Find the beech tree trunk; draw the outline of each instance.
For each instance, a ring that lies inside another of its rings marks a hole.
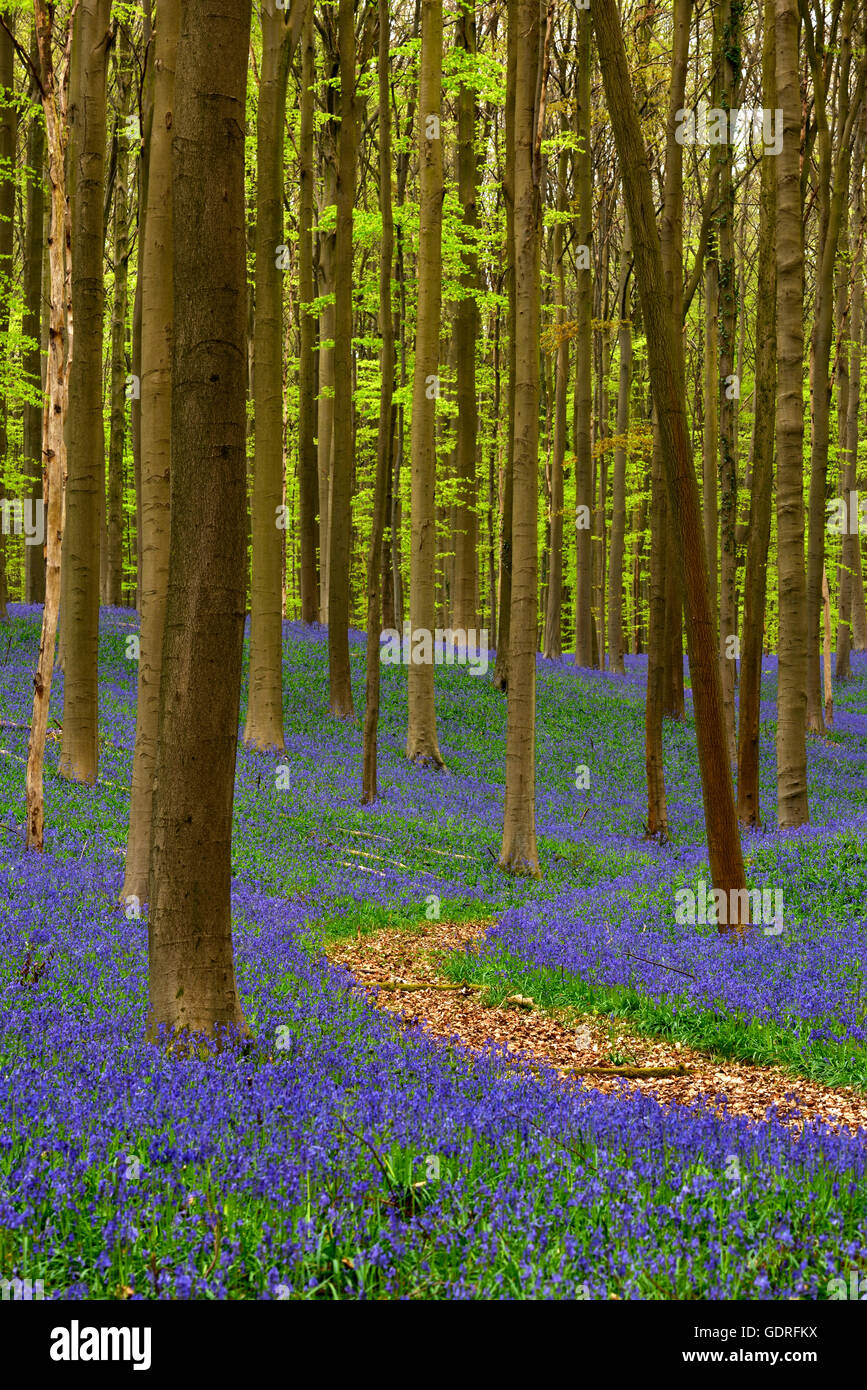
[[[337,229],[335,247],[334,385],[333,460],[329,535],[328,644],[330,712],[337,717],[350,718],[354,714],[349,656],[351,494],[354,476],[354,428],[352,408],[353,373],[352,368],[353,213],[355,197],[358,136],[355,91],[355,33],[353,0],[340,0],[338,11],[338,41],[340,68],[340,123],[337,178]]]
[[[315,326],[310,307],[315,297],[313,256],[314,196],[313,152],[314,148],[315,66],[315,44],[312,0],[305,0],[305,14],[301,38],[302,56],[301,73],[299,152],[299,380],[298,463],[301,563],[301,621],[314,624],[320,613],[316,556],[318,541],[317,515],[319,508],[316,440],[315,361]]]
[[[43,327],[42,289],[45,242],[45,129],[41,115],[34,114],[28,126],[26,159],[28,168],[25,211],[22,333],[33,342],[22,354],[22,368],[32,385],[41,392],[43,388],[43,366],[40,348]],[[29,496],[35,501],[42,501],[42,408],[40,404],[25,402],[23,409],[23,459],[30,483]],[[25,545],[25,602],[35,604],[45,602],[45,565],[44,546]],[[31,48],[31,58],[38,71],[39,59],[35,28]],[[35,81],[31,81],[28,95],[31,101],[38,101],[39,93]]]
[[[244,193],[245,98],[250,28],[250,0],[182,0],[174,85],[172,173],[174,297],[178,307],[172,357],[171,539],[150,878],[149,955],[150,1036],[160,1028],[213,1035],[228,1025],[247,1031],[235,980],[231,924],[231,840],[245,606],[246,405],[245,370],[247,316]]]
[[[70,377],[69,420],[69,466],[62,580],[64,691],[63,732],[60,771],[65,778],[91,784],[96,781],[98,764],[98,640],[100,584],[100,528],[104,491],[105,445],[102,409],[102,346],[104,299],[103,251],[104,243],[103,189],[106,139],[106,81],[110,0],[80,0],[76,11],[70,115],[76,126],[70,153],[75,166],[72,176],[72,288],[77,334],[74,371]],[[78,99],[73,112],[73,91]]]
[[[775,157],[777,225],[776,255],[777,275],[777,362],[778,376],[776,422],[777,457],[778,615],[777,801],[780,828],[794,828],[808,821],[805,730],[808,640],[804,551],[803,455],[803,370],[804,364],[802,207],[799,159],[801,122],[797,0],[775,0],[776,85],[778,106],[783,112],[782,148]]]
[[[757,297],[755,364],[755,387],[750,506],[744,586],[743,641],[741,651],[739,728],[738,733],[738,816],[743,825],[761,825],[759,792],[760,696],[767,581],[767,561],[771,524],[774,452],[774,408],[776,393],[776,190],[775,157],[766,153],[762,159],[758,259],[758,285],[762,288]],[[773,0],[764,0],[762,80],[762,93],[769,109],[776,110],[776,90]]]
[[[442,0],[421,0],[421,48],[419,92],[419,210],[418,294],[411,445],[412,460],[411,505],[410,616],[412,639],[408,677],[408,713],[407,758],[425,764],[443,766],[436,731],[434,665],[436,523],[435,508],[436,462],[436,401],[439,394],[439,352],[442,264],[441,241],[443,185],[443,165],[441,132],[442,42]],[[427,651],[417,651],[417,633],[427,637]]]
[[[375,802],[377,795],[377,737],[380,689],[380,623],[382,544],[385,525],[388,482],[392,466],[392,400],[394,385],[394,323],[392,299],[392,271],[394,236],[391,188],[392,170],[390,111],[389,58],[390,29],[388,0],[378,0],[379,37],[378,48],[379,190],[382,224],[379,289],[380,367],[381,379],[377,463],[372,526],[367,569],[366,711],[365,715],[362,796],[363,804]]]
[[[124,26],[118,27],[115,70],[118,98],[116,134],[117,165],[115,173],[113,247],[115,273],[111,331],[111,410],[108,467],[106,550],[104,602],[116,606],[122,604],[123,556],[123,479],[126,397],[126,338],[130,205],[128,198],[129,170],[129,136],[127,125],[133,91],[129,41]]]
[[[457,93],[457,164],[458,192],[467,243],[463,252],[463,269],[460,279],[462,297],[455,303],[453,315],[458,417],[455,454],[456,498],[454,513],[455,551],[452,626],[465,631],[478,629],[478,558],[479,536],[476,475],[478,418],[476,383],[476,349],[479,327],[479,310],[475,295],[478,289],[478,259],[473,240],[478,227],[477,192],[479,172],[475,143],[476,94],[469,82],[462,82]],[[468,0],[466,7],[458,7],[456,18],[456,44],[469,67],[476,55],[476,27],[474,0]]]
[[[255,432],[252,514],[252,563],[249,686],[244,742],[260,750],[284,750],[282,684],[282,562],[287,528],[280,524],[283,495],[283,279],[288,258],[283,239],[283,180],[285,108],[289,65],[291,60],[290,29],[284,12],[265,7],[261,13],[262,43],[257,130],[257,209],[255,235],[255,300],[253,388]],[[304,0],[296,0],[296,18]]]
[[[166,256],[173,243],[172,143],[174,138],[174,91],[180,5],[168,4],[155,31],[150,138],[147,143],[147,172],[142,181],[146,196],[142,226],[141,270],[142,316],[140,342],[141,409],[140,414],[141,460],[140,472],[141,566],[138,594],[140,621],[136,724],[124,882],[120,897],[132,912],[148,899],[152,841],[152,818],[160,713],[160,696],[169,573],[172,457],[172,354],[175,328],[173,276],[166,273]]]
[[[73,345],[73,325],[70,210],[66,190],[65,156],[68,136],[67,113],[63,99],[64,81],[56,81],[52,49],[52,15],[45,0],[33,0],[46,135],[51,214],[48,254],[50,277],[49,346],[46,374],[46,392],[42,420],[43,495],[45,514],[46,583],[39,651],[34,679],[34,693],[25,780],[26,847],[41,852],[44,846],[43,765],[51,695],[60,593],[60,570],[65,510],[66,453],[65,424],[68,399],[69,368]],[[65,63],[69,68],[69,43]]]
[[[685,389],[677,367],[677,349],[654,211],[649,168],[629,77],[621,25],[615,0],[590,0],[607,103],[613,126],[636,253],[636,277],[642,304],[652,386],[657,407],[670,506],[677,524],[678,554],[686,611],[687,636],[710,867],[714,886],[727,891],[746,887],[724,725],[718,663],[709,601],[707,567],[702,535],[700,503],[687,427]]]
[[[577,268],[575,423],[576,528],[576,666],[587,667],[593,665],[592,637],[592,550],[590,525],[593,519],[592,410],[592,276],[587,255],[587,268]],[[576,128],[578,146],[575,155],[578,243],[589,249],[593,237],[592,208],[592,177],[590,143],[590,28],[583,15],[578,22]]]
[[[535,742],[539,384],[540,260],[542,220],[540,164],[541,122],[537,97],[541,55],[540,0],[516,0],[510,19],[515,18],[517,45],[514,112],[515,145],[514,220],[514,254],[516,295],[515,380],[515,410],[513,472],[512,579],[504,827],[499,866],[511,873],[539,877],[535,822]]]

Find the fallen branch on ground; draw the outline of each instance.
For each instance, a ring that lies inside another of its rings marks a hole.
[[[670,1077],[688,1074],[693,1070],[681,1064],[673,1067],[643,1067],[637,1066],[609,1067],[598,1065],[594,1065],[572,1068],[572,1073],[578,1075],[621,1076],[632,1078]]]

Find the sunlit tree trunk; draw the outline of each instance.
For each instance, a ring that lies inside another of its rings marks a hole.
[[[126,335],[129,246],[130,201],[128,197],[129,171],[129,133],[127,125],[133,91],[129,43],[125,28],[121,25],[118,30],[115,68],[118,97],[117,144],[114,202],[113,248],[115,273],[111,331],[111,412],[108,460],[107,518],[104,602],[117,606],[122,603],[123,483],[124,448],[126,425]]]

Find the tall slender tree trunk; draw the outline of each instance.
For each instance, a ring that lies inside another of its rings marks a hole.
[[[725,891],[746,888],[725,734],[717,655],[709,602],[707,566],[702,537],[700,504],[688,432],[684,384],[677,365],[676,329],[673,323],[653,205],[649,167],[631,86],[616,0],[590,0],[607,104],[613,125],[636,252],[636,278],[641,298],[651,377],[658,414],[670,506],[677,522],[678,554],[685,600],[687,637],[710,867],[714,886]]]
[[[441,302],[443,165],[441,131],[442,43],[442,0],[422,0],[419,96],[419,214],[418,295],[412,425],[412,466],[410,612],[412,640],[408,678],[408,716],[407,757],[414,761],[442,766],[436,731],[434,665],[436,523],[435,516],[436,452],[436,400],[439,394],[439,347]]]
[[[74,368],[70,378],[67,513],[63,547],[64,709],[60,775],[86,784],[96,781],[98,762],[98,648],[100,557],[100,525],[104,492],[105,446],[102,407],[102,344],[104,301],[103,251],[104,243],[103,187],[106,139],[106,80],[110,0],[81,0],[73,23],[79,28],[75,41],[73,88],[78,94],[71,154],[75,162],[72,205],[73,289],[77,336]]]
[[[508,689],[509,667],[509,640],[511,613],[513,495],[514,406],[515,398],[515,271],[512,250],[514,242],[514,205],[515,147],[514,111],[517,52],[515,0],[507,0],[507,62],[505,108],[504,112],[506,157],[502,187],[506,216],[506,281],[508,309],[507,404],[506,458],[504,463],[501,510],[497,646],[493,685],[502,692]]]
[[[174,87],[172,172],[174,299],[185,310],[176,316],[172,363],[171,540],[150,879],[149,952],[150,1034],[161,1028],[215,1035],[225,1025],[246,1029],[235,978],[231,924],[231,838],[245,607],[246,414],[245,363],[247,325],[244,200],[245,93],[250,31],[250,0],[182,0]],[[213,236],[202,238],[202,226],[212,228]]]
[[[630,422],[630,395],[632,387],[632,327],[629,309],[629,284],[632,254],[631,234],[628,217],[624,215],[624,233],[621,254],[622,265],[617,299],[619,367],[616,426],[617,444],[615,448],[612,487],[612,519],[610,553],[609,606],[608,630],[611,671],[616,674],[624,674],[623,583],[623,570],[626,518],[626,481],[627,445]]]
[[[338,11],[338,42],[340,66],[340,123],[337,177],[337,226],[335,247],[334,394],[332,499],[329,533],[328,642],[330,707],[332,715],[349,718],[353,713],[349,652],[351,494],[354,477],[353,373],[352,369],[353,213],[355,197],[358,136],[355,90],[355,32],[353,0],[340,0]]]
[[[777,459],[778,615],[777,797],[779,825],[786,830],[808,822],[805,726],[808,640],[804,554],[803,455],[803,368],[804,364],[802,207],[799,159],[801,123],[797,0],[775,0],[775,23],[777,104],[783,111],[782,148],[775,157],[777,221],[777,353],[778,375],[776,419]]]
[[[737,557],[736,534],[737,512],[737,408],[735,392],[737,305],[734,223],[735,205],[732,143],[718,146],[720,178],[719,251],[719,322],[720,352],[719,365],[720,589],[719,654],[725,725],[732,765],[736,758],[735,715],[735,692],[737,621],[736,602]],[[729,0],[724,0],[721,12],[723,41],[721,54],[723,65],[722,106],[727,111],[736,105],[740,74],[740,5]]]
[[[289,32],[284,13],[266,6],[261,12],[262,42],[257,131],[257,210],[255,236],[255,312],[253,389],[255,432],[252,514],[252,563],[249,686],[244,742],[260,750],[283,750],[282,649],[282,553],[285,547],[285,527],[279,526],[283,492],[283,277],[286,255],[283,240],[283,177],[285,104],[290,57]]]
[[[506,752],[506,778],[503,842],[498,864],[509,872],[539,877],[535,822],[535,707],[538,511],[539,356],[541,215],[541,104],[545,79],[543,74],[537,99],[541,60],[540,6],[537,0],[517,0],[509,19],[515,18],[517,45],[514,110],[515,158],[513,255],[515,264],[516,312],[515,366],[514,493],[510,651]]]
[[[65,422],[68,399],[68,374],[73,345],[73,316],[71,274],[71,220],[66,188],[65,160],[68,135],[63,76],[56,81],[52,48],[52,13],[45,0],[33,0],[47,149],[51,215],[48,248],[50,278],[49,347],[46,374],[46,392],[42,420],[43,492],[46,534],[46,583],[39,651],[34,679],[34,693],[25,780],[26,847],[42,852],[44,841],[43,765],[51,696],[60,591],[60,570],[65,508],[66,457]],[[69,69],[69,47],[67,43],[65,68]]]
[[[175,113],[175,76],[180,4],[168,3],[155,30],[153,60],[152,115],[146,165],[140,184],[146,195],[142,225],[141,272],[142,312],[140,343],[141,397],[141,446],[140,493],[142,555],[138,599],[141,618],[135,736],[124,882],[120,897],[132,909],[148,900],[152,844],[152,819],[158,747],[163,650],[169,577],[172,479],[172,357],[175,327],[173,276],[166,271],[166,259],[174,239],[172,167]]]
[[[822,577],[825,566],[826,493],[830,426],[831,386],[830,362],[834,305],[834,268],[849,183],[851,144],[864,90],[865,61],[862,57],[851,102],[849,98],[849,76],[851,65],[852,0],[843,5],[839,40],[841,53],[838,92],[839,141],[836,158],[832,160],[832,139],[827,119],[823,55],[815,51],[811,26],[804,26],[816,97],[817,143],[819,154],[819,231],[812,339],[813,399],[806,589],[807,656],[807,702],[805,715],[808,731],[821,734],[824,730],[820,665],[820,630],[823,604]]]
[[[299,150],[299,336],[299,375],[298,462],[301,558],[301,621],[310,624],[319,616],[319,604],[316,555],[318,539],[317,514],[319,509],[316,440],[315,364],[315,324],[310,307],[315,299],[313,254],[314,194],[313,152],[314,148],[315,70],[315,44],[312,0],[305,0],[305,16],[301,39],[302,54],[301,73]]]
[[[857,458],[861,388],[861,364],[864,311],[864,270],[863,237],[865,231],[863,184],[864,141],[865,127],[862,119],[856,143],[854,165],[854,200],[852,225],[851,306],[849,325],[849,358],[846,367],[848,385],[845,422],[841,419],[841,434],[846,439],[842,474],[842,495],[847,516],[849,511],[851,492],[857,487]],[[836,659],[836,676],[838,681],[849,679],[851,672],[852,625],[855,596],[860,580],[860,541],[858,531],[847,527],[843,533]],[[843,291],[848,294],[848,283],[844,280]]]
[[[334,413],[335,261],[336,231],[330,229],[320,233],[318,263],[319,297],[325,300],[319,316],[317,438],[320,562],[320,621],[328,624],[329,600],[330,545]],[[328,117],[321,131],[320,158],[322,169],[322,204],[329,207],[337,202],[337,133],[339,128],[335,79],[339,74],[339,57],[332,19],[324,29],[329,41],[326,57],[326,109]]]
[[[762,159],[758,259],[758,284],[762,289],[757,298],[754,420],[752,450],[752,479],[744,588],[743,640],[740,679],[740,714],[738,732],[738,813],[741,823],[755,827],[761,823],[759,793],[760,690],[767,583],[767,561],[771,524],[774,452],[774,409],[776,393],[776,190],[775,157],[766,153]],[[776,110],[776,86],[774,33],[774,0],[764,0],[762,79],[763,98],[768,109]]]
[[[476,296],[479,281],[478,261],[474,240],[478,228],[477,195],[479,172],[475,132],[477,111],[475,91],[467,80],[459,86],[457,105],[457,174],[464,235],[467,243],[463,253],[463,268],[460,280],[462,296],[455,305],[453,315],[458,417],[455,457],[457,491],[454,520],[455,549],[452,618],[454,628],[466,630],[478,628],[478,556],[479,540],[477,483],[476,476],[478,421],[476,382],[476,347],[479,329],[479,312]],[[468,66],[476,57],[476,20],[473,0],[458,6],[456,17],[456,44]]]
[[[124,26],[118,28],[115,68],[118,100],[116,133],[117,165],[115,174],[113,244],[115,274],[111,332],[111,409],[108,466],[107,521],[104,601],[111,606],[122,603],[123,479],[126,397],[126,323],[127,319],[130,203],[128,197],[129,173],[129,136],[127,125],[133,91],[129,41]]]
[[[590,527],[593,517],[592,416],[592,276],[587,255],[585,269],[580,262],[577,272],[575,422],[576,528],[576,666],[592,666],[592,535]],[[577,52],[576,151],[575,156],[578,238],[579,246],[590,248],[592,238],[592,176],[590,142],[590,26],[579,18]]]
[[[647,685],[645,709],[645,762],[648,796],[648,815],[645,831],[648,838],[666,839],[668,835],[668,820],[665,788],[662,732],[663,724],[665,670],[665,599],[666,551],[668,540],[668,507],[662,450],[662,442],[657,409],[654,402],[653,419],[653,443],[651,473],[649,596]]]
[[[569,367],[569,341],[566,326],[567,309],[566,298],[563,220],[557,219],[553,234],[553,268],[556,275],[557,293],[556,317],[557,341],[555,376],[553,445],[552,450],[549,543],[549,564],[545,627],[544,656],[558,661],[562,654],[563,521],[564,499],[564,461],[567,432],[567,402]],[[567,191],[568,149],[564,146],[559,155],[557,203],[558,214],[565,214],[567,206]],[[565,59],[561,65],[561,86],[565,90]],[[567,130],[567,116],[564,112],[563,131]]]
[[[14,90],[14,47],[11,35],[5,28],[0,28],[0,338],[8,342],[11,302],[16,178],[15,173],[18,119]],[[5,399],[0,399],[0,471],[0,499],[5,496],[4,476],[8,446],[9,405]],[[0,620],[6,620],[8,595],[5,533],[0,532]],[[14,16],[10,13],[7,21],[14,30]]]
[[[380,249],[379,324],[381,337],[380,364],[381,385],[374,506],[367,572],[367,671],[362,800],[367,805],[377,798],[377,737],[380,689],[380,589],[383,535],[385,526],[388,482],[392,468],[392,401],[394,386],[394,323],[392,297],[392,266],[394,250],[394,235],[391,186],[392,174],[389,67],[390,28],[388,0],[378,0],[379,36],[378,49],[379,191],[383,230]]]
[[[22,367],[33,387],[41,393],[44,384],[40,346],[42,337],[42,288],[45,241],[43,224],[45,212],[45,129],[41,113],[33,115],[28,126],[26,159],[28,168],[25,214],[22,333],[34,344],[22,353]],[[42,501],[42,409],[41,404],[26,402],[23,409],[23,456],[29,482],[28,492],[33,501]],[[44,546],[25,545],[25,602],[37,604],[45,601],[45,565]],[[39,60],[34,27],[31,58],[38,71]],[[38,100],[38,87],[32,81],[29,92],[31,102]]]

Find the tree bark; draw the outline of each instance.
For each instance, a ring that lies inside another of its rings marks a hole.
[[[103,187],[106,138],[106,79],[110,0],[81,0],[75,16],[74,67],[69,113],[76,126],[70,153],[74,161],[72,209],[72,288],[78,338],[69,396],[69,465],[62,587],[64,678],[64,712],[60,773],[69,780],[94,783],[98,766],[98,651],[100,556],[100,525],[104,484],[105,446],[102,407],[102,346],[104,299],[103,253],[104,241]],[[72,91],[77,94],[77,108],[72,112]]]
[[[685,389],[677,367],[677,348],[653,207],[650,174],[628,72],[622,31],[615,0],[590,0],[608,109],[612,120],[636,252],[636,272],[647,339],[651,381],[658,410],[670,506],[677,522],[678,552],[686,610],[687,636],[710,866],[714,886],[727,890],[746,887],[724,728],[719,672],[708,590],[707,566],[702,537],[699,497],[687,427]]]
[[[457,101],[457,179],[465,243],[460,281],[462,296],[455,304],[453,314],[456,377],[457,431],[455,455],[456,493],[454,516],[455,551],[452,626],[467,631],[478,628],[479,540],[477,483],[476,476],[478,417],[476,385],[476,347],[479,329],[479,312],[476,296],[479,280],[475,240],[478,225],[477,200],[479,166],[475,143],[477,108],[474,87],[466,80],[459,85]],[[468,67],[475,60],[477,43],[474,0],[465,6],[458,6],[456,17],[456,44]]]
[[[24,248],[22,333],[34,344],[22,353],[22,368],[32,385],[41,395],[43,388],[43,368],[40,348],[42,337],[42,289],[45,237],[43,224],[45,213],[45,131],[42,116],[34,113],[28,126],[26,159],[29,173],[27,179]],[[23,449],[24,463],[30,483],[28,493],[33,501],[42,502],[42,405],[26,401],[23,410]],[[43,603],[45,596],[45,568],[44,545],[25,546],[25,602],[34,604]],[[34,27],[31,58],[38,70],[39,60]],[[29,92],[31,102],[38,100],[39,93],[35,82],[31,82]]]
[[[64,81],[56,82],[52,50],[52,14],[44,0],[33,0],[46,133],[51,213],[48,253],[50,272],[49,346],[42,425],[43,493],[45,513],[46,584],[39,652],[34,680],[34,695],[25,779],[26,847],[42,852],[44,843],[43,764],[51,695],[60,590],[60,570],[65,508],[66,455],[65,422],[68,399],[68,376],[73,344],[73,315],[71,273],[71,220],[66,188],[65,156],[68,137],[67,112],[63,98]],[[66,45],[66,71],[69,67],[69,43]]]
[[[759,790],[760,691],[767,582],[767,561],[771,527],[774,451],[774,406],[776,394],[776,191],[775,156],[767,154],[762,158],[758,260],[758,284],[761,290],[757,297],[754,420],[752,450],[752,480],[744,589],[744,609],[740,680],[740,714],[738,732],[738,813],[741,823],[754,827],[761,824]],[[776,89],[773,0],[764,0],[762,90],[768,109],[776,110]]]
[[[380,360],[381,381],[375,493],[367,573],[367,597],[366,706],[364,736],[362,803],[371,804],[377,798],[377,738],[380,690],[380,589],[383,535],[385,526],[388,482],[392,467],[392,401],[394,386],[394,323],[392,299],[392,271],[394,236],[391,187],[392,171],[389,72],[390,25],[388,0],[378,0],[379,28],[378,59],[379,193],[382,219],[382,238],[380,247],[379,324],[381,337]]]
[[[169,577],[172,457],[172,351],[175,331],[173,278],[166,270],[166,257],[173,244],[172,156],[175,114],[175,76],[180,4],[167,4],[154,33],[152,115],[148,145],[146,178],[142,178],[146,199],[142,229],[141,267],[142,317],[140,344],[141,384],[141,459],[140,482],[142,560],[138,596],[140,621],[136,724],[124,882],[120,900],[134,906],[147,902],[152,848],[152,817],[158,746],[163,650]]]
[[[255,430],[253,495],[251,511],[252,563],[249,682],[244,742],[260,751],[284,749],[282,673],[282,553],[285,548],[285,526],[279,525],[283,493],[283,268],[283,180],[285,111],[290,52],[290,33],[284,12],[266,6],[261,11],[262,43],[257,126],[257,197],[254,264],[255,294],[253,393]]]
[[[443,185],[442,142],[440,136],[442,71],[442,0],[421,0],[421,49],[419,89],[419,216],[418,291],[412,424],[410,614],[412,641],[408,674],[408,712],[407,757],[413,761],[442,767],[443,762],[437,742],[433,650],[435,622],[435,568],[436,546],[435,498],[436,472],[436,400],[439,393],[439,352],[442,262],[441,241]],[[415,633],[427,634],[428,650],[417,653]]]
[[[353,259],[353,213],[355,197],[358,136],[355,90],[355,32],[353,0],[340,0],[338,11],[338,41],[340,68],[340,122],[337,179],[337,228],[335,246],[334,391],[332,498],[329,532],[328,639],[330,712],[337,717],[350,718],[353,714],[349,650],[351,492],[354,478],[354,432],[352,399]]]
[[[592,274],[589,265],[576,271],[576,316],[575,453],[576,503],[579,513],[576,517],[576,666],[585,667],[593,665],[592,640],[592,543],[589,523],[593,517],[592,418]],[[592,176],[590,142],[590,26],[579,17],[577,54],[576,151],[575,157],[578,239],[579,245],[589,248],[592,240]]]
[[[150,877],[149,956],[149,1034],[155,1039],[159,1028],[212,1035],[230,1025],[247,1032],[235,979],[231,923],[231,840],[245,606],[246,401],[245,370],[247,315],[244,190],[245,99],[251,0],[182,0],[174,86],[172,177],[174,302],[184,310],[176,316],[172,360],[171,536]]]
[[[126,396],[126,324],[127,316],[130,207],[128,197],[129,171],[129,137],[127,125],[133,91],[129,41],[124,26],[118,28],[115,69],[117,89],[118,113],[116,129],[117,165],[115,174],[113,244],[115,276],[111,331],[111,410],[108,461],[107,523],[104,603],[116,606],[122,604],[123,555],[123,479]]]
[[[804,552],[803,455],[803,370],[804,364],[802,207],[799,159],[801,124],[801,103],[799,71],[797,0],[775,0],[776,81],[778,106],[783,112],[782,148],[775,158],[777,221],[777,353],[778,375],[776,421],[777,455],[778,612],[779,618],[778,660],[777,775],[778,820],[784,830],[808,822],[805,727],[808,640]]]
[[[503,841],[498,865],[512,874],[540,876],[535,827],[535,707],[538,509],[539,356],[541,212],[541,119],[537,94],[541,57],[540,0],[516,0],[509,19],[515,18],[517,47],[514,112],[514,255],[516,296],[515,379],[515,407],[513,473],[514,494],[510,650],[506,751],[506,777]]]
[[[301,42],[302,51],[300,105],[299,168],[299,376],[298,464],[301,560],[301,621],[308,624],[314,623],[320,614],[316,555],[318,540],[317,513],[319,509],[316,439],[315,364],[315,328],[310,306],[315,298],[313,256],[314,196],[313,151],[314,147],[315,71],[315,48],[312,0],[306,0]]]

